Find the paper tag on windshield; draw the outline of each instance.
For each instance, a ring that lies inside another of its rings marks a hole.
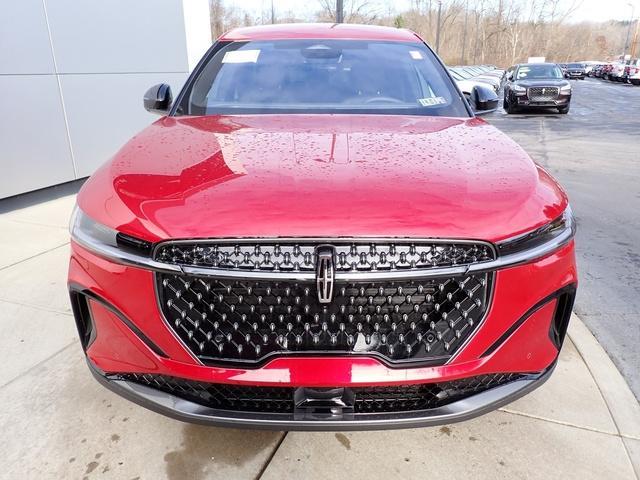
[[[411,58],[413,58],[415,60],[422,60],[423,58],[422,54],[420,51],[412,50],[410,51],[409,51]]]
[[[418,99],[418,102],[423,106],[427,107],[429,106],[442,105],[447,103],[445,98],[441,97],[430,97],[428,98],[424,98]]]
[[[238,50],[226,52],[222,60],[222,63],[256,63],[261,50]]]

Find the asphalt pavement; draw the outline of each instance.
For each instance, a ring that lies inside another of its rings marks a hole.
[[[578,222],[576,243],[580,284],[574,310],[589,327],[625,377],[636,397],[640,399],[640,87],[591,79],[573,81],[573,95],[570,114],[562,116],[552,109],[545,113],[508,115],[501,109],[483,117],[515,140],[541,165],[557,178],[566,190]]]

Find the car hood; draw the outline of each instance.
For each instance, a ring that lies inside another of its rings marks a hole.
[[[529,80],[519,80],[514,83],[527,88],[532,87],[560,87],[565,86],[570,84],[567,80],[563,79],[533,79]]]
[[[479,81],[475,80],[455,80],[456,83],[460,90],[464,93],[470,94],[472,92],[473,88],[477,86],[481,86],[487,88],[491,88],[492,85],[486,82]]]
[[[500,79],[494,76],[484,75],[478,75],[480,76],[473,77],[472,80],[476,80],[481,81],[486,83],[490,83],[495,85],[499,85],[500,83]]]
[[[545,224],[561,214],[568,201],[556,183],[526,155],[513,141],[481,119],[370,115],[260,115],[250,116],[164,117],[137,135],[85,183],[78,197],[79,207],[97,221],[128,234],[151,241],[173,238],[226,237],[435,237],[499,240]]]

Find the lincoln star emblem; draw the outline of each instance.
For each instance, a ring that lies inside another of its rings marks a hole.
[[[333,296],[335,274],[334,261],[334,249],[330,246],[319,246],[317,250],[316,277],[316,281],[318,300],[320,304],[326,304],[331,303]]]

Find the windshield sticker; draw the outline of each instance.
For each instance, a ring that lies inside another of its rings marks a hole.
[[[446,99],[442,97],[431,97],[429,98],[424,98],[418,99],[418,101],[422,106],[426,107],[440,105],[446,105],[447,103]]]
[[[222,63],[256,63],[261,50],[237,50],[235,51],[230,51],[226,52],[222,60]]]
[[[412,50],[408,52],[413,60],[422,60],[423,58],[422,54],[420,51]]]

